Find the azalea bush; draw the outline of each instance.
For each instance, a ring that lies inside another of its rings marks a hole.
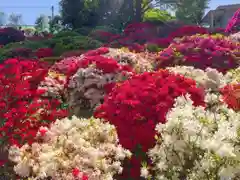
[[[158,124],[156,130],[159,135],[157,138],[157,144],[147,152],[150,158],[151,156],[152,164],[148,167],[146,163],[145,163],[141,171],[141,176],[145,177],[146,179],[151,178],[158,180],[175,178],[176,179],[192,180],[213,179],[224,179],[228,178],[235,179],[239,179],[240,175],[239,168],[240,168],[239,153],[239,132],[240,124],[239,122],[240,114],[235,112],[224,105],[219,106],[217,110],[214,112],[199,106],[193,106],[194,103],[189,96],[184,97],[183,96],[177,98],[173,109],[167,113],[166,118],[167,120],[165,124]]]
[[[53,50],[50,48],[40,48],[36,50],[35,54],[37,58],[42,58],[49,57],[53,56]]]
[[[170,34],[169,33],[169,37],[173,38],[180,37],[189,36],[197,34],[207,34],[209,33],[207,29],[199,26],[185,25],[187,26],[183,26],[175,30],[175,31]]]
[[[61,103],[57,100],[53,100],[41,98],[41,96],[45,91],[37,88],[41,81],[43,81],[48,71],[48,65],[40,62],[31,60],[19,61],[15,59],[8,59],[2,66],[0,70],[0,81],[1,95],[0,93],[1,110],[0,114],[1,120],[1,132],[0,136],[1,142],[1,146],[6,147],[4,146],[15,145],[20,146],[26,143],[31,144],[34,140],[34,139],[39,127],[43,125],[48,125],[49,123],[54,121],[56,117],[64,117],[66,114],[65,110],[59,109]]]
[[[204,106],[203,96],[204,94],[202,89],[196,87],[195,81],[176,74],[172,74],[167,71],[149,73],[146,72],[140,75],[136,75],[124,82],[115,86],[111,93],[107,95],[103,104],[96,109],[95,116],[99,118],[104,118],[112,124],[116,126],[119,138],[119,142],[125,147],[138,156],[130,162],[131,166],[129,171],[126,166],[122,179],[132,177],[137,179],[139,177],[140,171],[141,160],[143,160],[148,149],[153,147],[155,143],[155,127],[157,123],[166,123],[166,113],[172,108],[175,98],[185,94],[190,93],[195,105],[200,105]]]
[[[9,151],[9,159],[15,163],[14,170],[16,173],[22,177],[41,178],[50,178],[54,180],[71,180],[75,179],[88,180],[102,180],[113,179],[115,174],[118,174],[122,172],[122,161],[126,158],[130,158],[131,152],[125,149],[119,144],[115,127],[98,119],[90,118],[92,119],[79,119],[74,116],[69,119],[67,118],[60,120],[58,120],[49,127],[40,127],[38,134],[38,138],[40,142],[37,142],[31,145],[26,144],[20,148],[12,146]]]
[[[70,78],[68,85],[68,103],[75,115],[80,115],[85,110],[90,110],[94,109],[103,102],[104,96],[106,93],[111,92],[112,87],[119,81],[125,80],[130,77],[133,73],[131,67],[127,65],[122,65],[118,63],[115,59],[105,57],[99,55],[95,56],[88,56],[84,57],[82,61],[80,61],[77,72]]]
[[[0,29],[0,43],[1,45],[5,45],[10,43],[23,41],[25,38],[24,33],[14,28],[10,27],[7,27],[5,28]]]
[[[240,47],[238,43],[235,43],[229,40],[228,38],[221,35],[215,36],[204,35],[200,36],[196,35],[194,36],[187,36],[180,39],[177,39],[171,43],[169,47],[160,52],[159,56],[157,59],[157,66],[162,68],[168,66],[182,65],[193,66],[196,68],[203,69],[210,67],[214,68],[221,72],[225,72],[230,69],[238,67],[239,60],[240,54]]]

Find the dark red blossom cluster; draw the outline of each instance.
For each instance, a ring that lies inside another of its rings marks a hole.
[[[230,69],[238,67],[238,58],[240,58],[240,48],[238,44],[230,41],[225,37],[221,36],[199,35],[193,36],[187,36],[172,42],[169,47],[163,50],[156,59],[159,68],[163,68],[167,66],[184,65],[189,66],[193,66],[196,68],[205,69],[211,67],[216,69],[221,72],[225,72]]]
[[[220,91],[222,95],[222,99],[229,107],[230,108],[235,109],[233,110],[239,111],[240,109],[240,84],[229,84],[227,85],[220,90]]]
[[[172,39],[177,37],[192,36],[190,35],[201,34],[207,34],[209,33],[207,29],[199,26],[187,25],[182,27],[181,27],[177,29],[169,35],[169,38],[173,38]]]
[[[95,117],[104,118],[116,127],[120,143],[123,147],[133,151],[135,159],[130,161],[132,167],[130,171],[130,176],[134,176],[137,180],[139,177],[141,157],[135,157],[136,150],[139,146],[143,153],[147,153],[148,149],[153,147],[155,143],[155,128],[157,123],[165,123],[167,113],[173,106],[175,99],[179,96],[189,93],[195,105],[200,105],[204,106],[204,94],[203,90],[196,87],[196,83],[192,80],[179,75],[172,74],[167,71],[160,71],[158,72],[146,72],[140,75],[136,75],[121,84],[116,85],[110,94],[107,95],[102,105],[98,107],[95,113]],[[128,175],[123,174],[124,179]]]
[[[38,85],[45,77],[47,75],[49,66],[42,62],[31,60],[26,60],[20,61],[16,59],[9,59],[4,62],[1,66],[0,71],[0,117],[1,121],[0,132],[0,138],[2,143],[4,143],[4,146],[12,145],[16,145],[20,146],[26,143],[30,144],[33,142],[39,127],[43,126],[47,126],[57,118],[66,117],[66,111],[59,108],[61,103],[57,100],[44,99],[40,96],[45,92],[38,89]]]
[[[25,38],[24,33],[21,31],[20,31],[15,28],[9,27],[5,27],[7,28],[1,28],[0,31],[0,43],[1,45],[5,45],[10,43],[23,41]]]
[[[40,48],[36,50],[35,54],[38,58],[42,58],[49,57],[53,56],[53,50],[50,48]]]
[[[115,87],[112,92],[105,99],[103,105],[99,107],[95,114],[98,117],[106,119],[116,126],[121,144],[126,148],[132,150],[138,145],[141,145],[145,152],[154,145],[155,124],[160,123],[164,123],[166,114],[173,106],[174,101],[176,97],[189,93],[195,105],[203,105],[203,93],[202,89],[197,88],[195,81],[185,78],[180,75],[171,74],[167,71],[151,72],[146,72],[140,75],[135,75],[130,79]]]

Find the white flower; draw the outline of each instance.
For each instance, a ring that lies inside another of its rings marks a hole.
[[[147,167],[143,167],[142,169],[141,167],[141,173],[140,171],[141,177],[147,178],[149,174]]]

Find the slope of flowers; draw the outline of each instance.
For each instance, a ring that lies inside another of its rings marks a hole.
[[[88,180],[111,180],[115,174],[121,173],[122,170],[121,163],[124,159],[132,155],[129,151],[124,149],[119,145],[115,127],[98,119],[79,119],[74,116],[70,119],[66,118],[61,120],[57,120],[49,129],[45,127],[41,127],[39,131],[39,138],[44,140],[43,142],[35,143],[30,146],[27,144],[20,148],[12,146],[9,152],[9,159],[16,163],[14,167],[15,172],[22,177],[42,178],[46,178],[50,177],[54,180],[71,180],[75,179]]]
[[[0,65],[0,112],[1,126],[0,141],[1,145],[0,160],[8,161],[0,171],[0,176],[7,179],[36,179],[69,180],[130,180],[151,179],[158,180],[169,179],[184,180],[227,179],[238,180],[240,176],[239,133],[240,123],[240,44],[233,36],[212,35],[204,28],[192,26],[183,26],[168,37],[157,37],[161,30],[150,24],[140,24],[129,25],[121,35],[107,37],[114,41],[118,47],[125,46],[120,49],[105,47],[79,53],[74,53],[69,57],[60,57],[60,61],[55,63],[51,66],[38,60],[24,60],[10,59]],[[34,54],[34,58],[50,57],[54,51],[49,48],[41,48],[27,53]]]
[[[193,66],[196,68],[205,69],[209,67],[214,68],[221,72],[225,72],[230,69],[238,67],[240,56],[240,48],[239,43],[235,43],[231,41],[227,38],[221,35],[214,36],[206,35],[197,35],[193,36],[187,36],[180,39],[175,40],[169,47],[160,52],[159,56],[157,60],[158,67],[162,68],[167,66],[182,65]]]

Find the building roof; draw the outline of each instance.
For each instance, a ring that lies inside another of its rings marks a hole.
[[[202,22],[203,20],[203,23],[209,22],[210,20],[211,13],[213,13],[213,14],[215,18],[220,18],[223,14],[224,16],[225,11],[229,9],[233,9],[234,11],[240,8],[240,4],[232,4],[228,5],[224,5],[218,6],[215,10],[211,10],[204,16]]]

